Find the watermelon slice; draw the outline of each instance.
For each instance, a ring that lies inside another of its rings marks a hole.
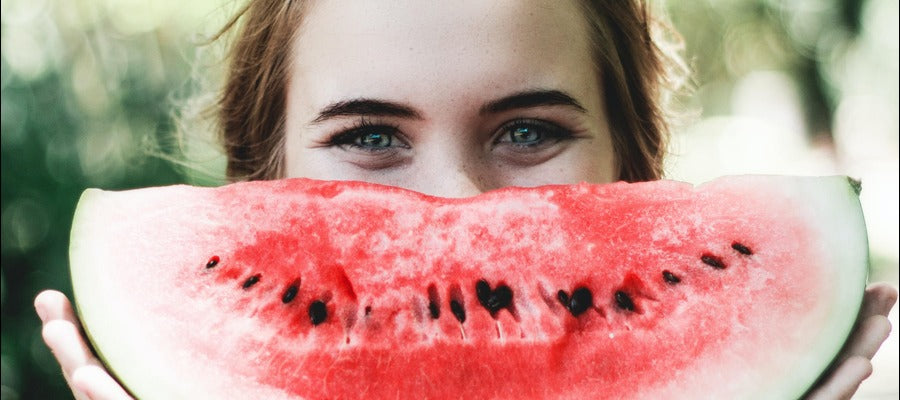
[[[849,333],[860,305],[867,275],[867,241],[856,189],[846,177],[813,178],[744,176],[724,178],[698,186],[669,181],[501,189],[468,199],[436,198],[401,189],[364,183],[293,180],[241,183],[218,188],[168,187],[119,192],[85,191],[76,211],[71,244],[71,270],[78,310],[92,343],[109,368],[132,393],[142,399],[547,398],[798,398],[831,363]]]

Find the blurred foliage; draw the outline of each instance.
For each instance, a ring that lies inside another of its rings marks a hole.
[[[56,288],[71,296],[71,286],[67,268],[68,237],[75,205],[82,191],[88,187],[122,189],[179,183],[185,180],[174,165],[152,154],[156,143],[170,143],[173,133],[172,104],[173,94],[183,90],[189,82],[193,49],[190,30],[197,26],[181,26],[158,10],[125,9],[129,12],[144,12],[145,20],[123,19],[117,3],[88,2],[4,1],[2,13],[2,211],[2,399],[54,399],[71,397],[53,358],[42,342],[39,323],[32,306],[33,298],[41,289]]]
[[[765,70],[782,71],[789,75],[798,87],[804,107],[804,115],[812,135],[831,135],[830,124],[836,107],[843,94],[840,79],[834,71],[848,47],[857,42],[864,33],[862,23],[867,3],[879,3],[878,1],[848,0],[765,0],[753,1],[731,0],[682,1],[670,0],[667,7],[674,24],[685,39],[687,53],[691,59],[696,81],[704,88],[718,87],[719,96],[702,92],[694,98],[703,102],[704,115],[729,114],[728,103],[721,96],[742,77],[754,71]],[[869,6],[869,13],[883,12]],[[890,57],[890,53],[881,53],[882,58]],[[889,34],[878,30],[877,34]]]
[[[898,43],[898,2],[890,0],[763,0],[753,1],[735,0],[669,1],[665,3],[674,24],[684,37],[688,59],[694,71],[695,92],[686,100],[688,108],[702,109],[702,117],[676,134],[667,170],[672,177],[699,182],[718,174],[763,173],[810,175],[848,174],[864,181],[860,198],[866,215],[873,258],[873,277],[897,281],[898,239],[898,142],[900,95],[900,51]]]
[[[2,399],[51,399],[71,397],[54,360],[41,341],[39,322],[31,307],[34,296],[44,288],[57,288],[71,296],[67,265],[68,234],[74,207],[83,188],[121,189],[179,183],[193,178],[156,154],[160,143],[171,143],[173,135],[173,96],[190,92],[195,36],[218,5],[208,1],[193,2],[102,0],[55,1],[3,0],[2,5],[2,248],[0,279],[2,314]],[[733,111],[730,97],[740,79],[755,70],[778,70],[790,78],[801,96],[807,135],[833,141],[835,115],[852,84],[843,78],[840,58],[852,52],[854,44],[867,28],[864,18],[878,0],[780,0],[670,1],[666,5],[677,28],[684,34],[698,91],[690,101],[703,109],[706,116],[727,115]],[[896,60],[889,59],[886,67],[896,75]],[[896,127],[897,98],[892,98],[894,121]],[[896,271],[896,257],[888,255],[888,262]],[[896,129],[891,139],[896,149]]]

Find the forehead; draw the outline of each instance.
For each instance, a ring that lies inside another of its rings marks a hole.
[[[594,68],[585,21],[575,1],[547,1],[527,0],[505,1],[378,1],[329,0],[315,3],[308,9],[293,45],[292,80],[307,99],[320,102],[349,97],[382,97],[403,101],[413,101],[440,93],[445,97],[466,98],[475,87],[485,92],[512,91],[537,87],[568,89],[574,93],[596,88]]]

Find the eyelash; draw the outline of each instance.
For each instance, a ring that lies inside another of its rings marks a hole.
[[[365,135],[375,133],[389,135],[392,143],[396,140],[399,132],[399,126],[390,124],[374,123],[364,118],[360,118],[354,125],[332,136],[328,141],[328,146],[345,147],[371,152],[383,151],[397,146],[381,147],[362,146],[356,142]],[[404,143],[400,147],[408,148],[409,146]]]
[[[551,144],[550,141],[554,143],[564,140],[573,138],[575,134],[573,131],[557,124],[545,120],[533,119],[518,119],[506,123],[499,128],[499,134],[493,144],[503,143],[505,138],[509,138],[509,145],[522,149],[532,149],[542,145]],[[514,130],[519,128],[539,129],[542,136],[534,143],[516,143],[512,141],[510,136]]]
[[[497,131],[497,136],[493,141],[494,146],[503,143],[520,150],[536,150],[542,145],[546,145],[573,138],[576,134],[571,130],[557,124],[544,120],[524,118],[514,120],[504,123]],[[400,131],[399,126],[391,124],[379,123],[374,123],[365,118],[360,118],[356,123],[331,137],[326,143],[330,146],[350,148],[370,152],[377,152],[389,150],[396,147],[409,148],[407,144],[398,138]],[[374,134],[389,135],[392,144],[395,140],[401,142],[399,146],[376,147],[360,145],[356,142],[365,135]],[[541,137],[534,143],[516,143],[512,141],[510,135],[514,130],[519,128],[540,129]]]

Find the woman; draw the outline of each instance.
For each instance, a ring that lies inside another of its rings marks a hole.
[[[438,196],[463,197],[502,187],[570,183],[650,180],[660,178],[666,131],[661,101],[676,65],[666,58],[650,34],[657,27],[641,3],[620,1],[413,2],[357,1],[341,0],[303,3],[280,0],[257,0],[243,12],[244,26],[237,38],[217,114],[229,158],[228,173],[233,180],[299,177],[361,180],[399,186]],[[108,375],[86,345],[67,299],[57,292],[44,292],[36,300],[36,309],[44,322],[43,337],[56,356],[77,398],[125,398],[127,393]],[[896,290],[886,285],[869,288],[858,328],[833,374],[812,392],[814,398],[847,398],[871,371],[870,359],[891,330],[886,315],[896,300]]]

